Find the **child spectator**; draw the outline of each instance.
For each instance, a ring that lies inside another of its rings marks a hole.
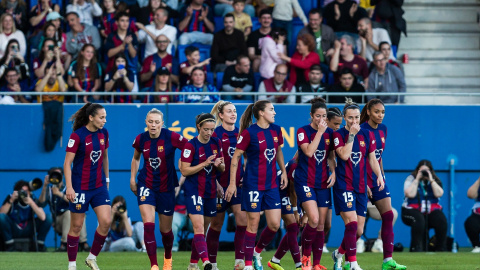
[[[20,75],[16,69],[14,68],[9,67],[4,71],[5,76],[4,77],[6,82],[4,86],[0,88],[0,92],[15,92],[28,91],[28,87],[26,84],[22,84],[19,80]],[[26,98],[24,95],[9,95],[13,100],[14,102],[19,103],[30,103]],[[1,101],[0,104],[2,104]]]
[[[253,24],[252,23],[250,15],[244,12],[245,6],[245,0],[234,0],[233,2],[233,6],[234,10],[233,13],[235,21],[235,28],[243,32],[245,36],[245,39],[247,39],[248,35],[251,33]]]
[[[115,15],[116,9],[115,2],[112,0],[104,0],[103,3],[103,14],[100,26],[100,33],[103,38],[107,38],[109,34],[113,32],[113,26],[115,22]]]
[[[111,3],[107,3],[107,4],[109,12],[104,12],[105,15],[102,18],[102,22],[100,26],[100,33],[102,37],[106,38],[112,33],[118,30],[117,22],[116,19],[118,14],[125,13],[129,15],[128,5],[124,2],[120,2],[117,4]],[[135,18],[130,17],[130,21],[128,27],[129,31],[138,35],[138,29],[135,23],[136,22]],[[113,6],[113,13],[111,8],[109,7],[112,4]],[[106,0],[109,1],[111,0]],[[105,0],[104,3],[105,5]]]
[[[193,69],[198,68],[196,67],[201,68],[205,73],[207,70],[206,66],[210,64],[210,58],[207,59],[201,62],[200,61],[200,53],[198,48],[193,46],[190,46],[185,49],[185,54],[187,59],[188,60],[180,64],[180,88],[190,83],[190,73],[191,75]]]
[[[129,30],[130,19],[128,14],[124,12],[116,14],[116,22],[118,27],[117,31],[111,33],[106,40],[105,45],[105,50],[107,51],[107,55],[109,59],[107,67],[107,72],[111,70],[114,64],[113,57],[119,53],[124,53],[126,57],[128,70],[134,74],[136,74],[137,66],[137,48],[138,44],[137,40],[137,36]]]
[[[259,40],[259,46],[261,50],[261,60],[259,70],[261,77],[267,79],[274,77],[274,71],[277,65],[285,62],[278,56],[278,53],[286,54],[284,43],[285,45],[286,34],[284,29],[280,28],[281,29],[274,29],[271,34]]]

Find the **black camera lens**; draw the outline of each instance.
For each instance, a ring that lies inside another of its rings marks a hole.
[[[119,213],[123,213],[122,214],[126,211],[126,206],[124,204],[120,204],[122,205],[119,205],[117,209]]]
[[[427,177],[428,179],[429,176],[428,171],[424,170],[421,171],[423,177]]]
[[[26,191],[22,189],[23,190],[18,191],[19,198],[23,200],[27,197],[28,197],[28,195],[27,191]]]
[[[54,185],[58,185],[62,180],[63,177],[61,173],[57,171],[53,170],[55,171],[50,172],[49,175],[49,182]]]

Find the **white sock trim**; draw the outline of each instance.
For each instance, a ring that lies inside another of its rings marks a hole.
[[[391,258],[393,257],[389,257],[387,258],[386,258],[382,261],[385,263],[393,259]]]
[[[96,256],[91,253],[90,252],[87,258],[89,260],[95,260],[97,256]]]
[[[272,260],[271,258],[272,262],[276,263],[280,263],[280,259],[279,259],[274,256],[273,256]]]

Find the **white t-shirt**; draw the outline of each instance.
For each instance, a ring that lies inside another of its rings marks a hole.
[[[167,48],[167,53],[172,55],[172,44],[176,41],[177,30],[174,26],[166,25],[160,30],[156,29],[155,25],[151,24],[145,26],[146,29],[157,37],[162,34],[166,36],[171,41]],[[142,43],[146,43],[145,48],[145,58],[152,55],[158,51],[154,40],[144,31],[140,30],[138,33],[138,40]]]

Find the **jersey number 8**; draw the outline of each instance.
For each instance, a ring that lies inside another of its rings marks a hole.
[[[78,200],[78,197],[79,193],[75,193],[75,199],[73,203],[78,203],[78,202],[82,204],[86,203],[85,202],[85,193],[80,193],[80,197]]]

